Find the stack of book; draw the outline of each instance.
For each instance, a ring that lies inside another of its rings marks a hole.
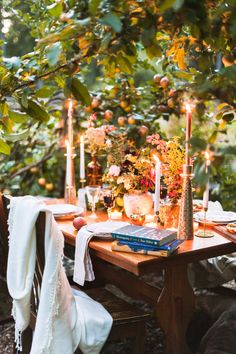
[[[175,230],[163,229],[159,229],[142,226],[128,225],[113,231],[111,235],[114,240],[112,243],[111,247],[113,251],[129,252],[133,253],[146,254],[160,257],[167,257],[176,251],[179,246],[183,241],[177,239],[177,233]]]

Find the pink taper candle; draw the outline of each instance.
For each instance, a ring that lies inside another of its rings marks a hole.
[[[189,141],[191,138],[191,134],[192,118],[192,114],[191,109],[189,104],[187,102],[186,107],[186,165],[190,165],[189,148],[190,146]]]

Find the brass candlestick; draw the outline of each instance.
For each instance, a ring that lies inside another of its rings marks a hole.
[[[73,146],[71,149],[67,147],[67,153],[65,154],[66,158],[66,172],[65,177],[66,175],[65,181],[64,198],[64,202],[67,204],[71,204],[75,205],[77,204],[76,193],[75,179],[74,172],[74,157],[77,155],[73,153],[74,149]]]
[[[192,185],[191,181],[193,176],[193,166],[191,165],[183,165],[183,173],[181,176],[183,179],[183,187],[181,201],[179,217],[178,230],[178,239],[192,240],[194,235],[193,222],[193,213],[192,190]]]

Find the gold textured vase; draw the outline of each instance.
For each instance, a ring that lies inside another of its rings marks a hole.
[[[181,239],[188,240],[192,240],[194,235],[193,222],[193,212],[192,189],[192,183],[191,181],[193,176],[192,171],[192,166],[190,165],[184,165],[183,168],[183,175],[182,173],[183,183],[182,195],[181,199],[179,216],[178,233],[178,238]]]

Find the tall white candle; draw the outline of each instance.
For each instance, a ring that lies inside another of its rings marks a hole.
[[[68,138],[70,146],[71,147],[73,147],[73,102],[70,98],[69,100],[68,105]]]
[[[209,167],[211,163],[210,156],[208,152],[206,150],[205,154],[206,162],[206,166],[205,171],[208,176],[208,179],[207,182],[203,196],[203,209],[206,210],[208,209],[209,197],[209,175],[208,175],[209,173]]]
[[[81,135],[80,140],[80,178],[81,180],[85,179],[85,163],[84,146],[84,139],[83,135]]]
[[[71,162],[72,157],[71,148],[68,140],[66,140],[66,185],[70,187],[72,186],[72,181],[71,166],[72,160]]]
[[[189,148],[190,146],[189,141],[191,138],[191,133],[192,119],[192,115],[191,108],[189,104],[186,104],[186,149],[186,165],[190,165]]]
[[[154,203],[154,212],[157,213],[159,209],[160,203],[160,186],[161,168],[161,163],[157,156],[155,155],[154,157],[156,162],[155,169],[155,186]]]

